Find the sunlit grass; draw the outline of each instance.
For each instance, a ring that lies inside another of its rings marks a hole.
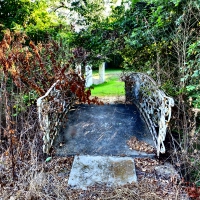
[[[124,87],[124,81],[123,83],[120,79],[120,76],[121,70],[106,70],[106,81],[104,83],[97,85],[93,85],[93,88],[95,88],[91,90],[92,94],[92,96],[104,97],[105,96],[123,96],[125,94]],[[98,75],[96,72],[95,75],[97,74]]]

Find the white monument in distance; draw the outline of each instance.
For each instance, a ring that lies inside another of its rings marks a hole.
[[[92,73],[92,66],[90,65],[86,65],[85,68],[85,76],[86,82],[85,86],[88,87],[89,87],[93,84],[100,84],[105,82],[105,62],[103,62],[99,67],[99,79],[97,79],[93,78]],[[78,64],[76,66],[76,71],[80,76],[81,74],[81,66],[82,65]]]

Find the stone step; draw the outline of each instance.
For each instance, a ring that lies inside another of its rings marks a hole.
[[[87,188],[96,184],[102,184],[108,186],[117,186],[124,185],[128,183],[137,182],[137,180],[134,161],[133,158],[129,157],[122,157],[102,156],[101,156],[79,155],[81,156],[75,156],[70,174],[68,182],[69,186],[74,189],[78,189],[87,190]]]

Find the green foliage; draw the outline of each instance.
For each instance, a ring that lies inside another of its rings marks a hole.
[[[26,27],[25,26],[25,30],[30,37],[35,41],[43,41],[48,40],[48,38],[49,36],[54,37],[60,32],[61,32],[66,24],[64,21],[64,20],[58,18],[55,13],[48,11],[48,5],[46,1],[36,1],[34,4],[34,9],[32,13],[31,13],[29,17],[29,21]],[[62,23],[62,27],[61,25]]]
[[[198,99],[195,93],[198,89],[198,86],[192,83],[193,88],[187,85],[182,88],[182,81],[177,81],[177,79],[181,80],[185,79],[189,80],[188,77],[194,81],[197,73],[194,68],[194,75],[190,75],[184,72],[184,76],[181,75],[179,67],[176,67],[177,59],[175,56],[174,41],[174,33],[173,28],[181,24],[181,17],[187,4],[186,2],[177,0],[165,1],[158,1],[147,2],[143,2],[133,1],[130,5],[129,9],[125,9],[123,4],[114,8],[111,16],[97,24],[93,23],[85,29],[74,35],[73,39],[71,41],[70,46],[82,47],[89,54],[85,61],[95,63],[100,59],[108,61],[112,58],[113,55],[119,55],[124,59],[123,66],[126,68],[131,68],[136,71],[150,72],[151,76],[161,82],[161,87],[169,94],[175,97],[179,95],[187,94],[194,99],[193,104],[197,104]],[[189,60],[190,66],[192,65]],[[181,76],[180,78],[176,76]]]
[[[187,81],[188,83],[186,87],[188,95],[188,97],[193,106],[197,108],[200,108],[200,41],[196,40],[198,41],[196,41],[190,45],[189,46],[187,52],[187,56],[189,60],[187,64],[187,66],[185,70],[187,73],[185,77],[184,76],[184,81]]]
[[[48,1],[40,0],[33,1],[27,0],[18,0],[20,1],[12,0],[0,1],[0,20],[1,30],[9,29],[19,31],[23,31],[27,33],[30,38],[36,42],[43,41],[47,41],[51,37],[56,37],[58,33],[65,31],[66,33],[66,28],[69,27],[63,19],[58,17],[55,13],[51,12],[49,8]]]
[[[31,4],[30,0],[8,0],[4,1],[1,1],[0,4],[0,23],[3,27],[8,28],[14,28],[16,24],[18,24],[22,26],[28,21],[28,18],[32,10],[32,6],[31,8],[32,2]]]
[[[177,96],[177,95],[179,91],[177,91],[178,89],[174,84],[172,81],[173,80],[169,80],[165,81],[162,85],[161,89],[168,92],[167,93],[167,94],[173,97]]]
[[[25,112],[26,110],[27,112],[28,107],[29,107],[34,104],[35,104],[36,99],[39,97],[36,93],[35,91],[31,91],[27,93],[22,92],[17,94],[15,93],[11,94],[14,96],[14,102],[15,102],[13,106],[13,112],[12,116],[16,117],[17,116],[21,113]]]
[[[94,24],[97,24],[103,20],[101,19],[105,17],[103,15],[105,8],[105,3],[104,1],[94,0],[88,0],[80,1],[82,0],[72,1],[68,0],[64,1],[53,1],[51,0],[51,8],[59,15],[63,17],[67,22],[73,26],[78,26],[79,29],[85,29],[85,28]],[[61,13],[65,13],[64,15]]]

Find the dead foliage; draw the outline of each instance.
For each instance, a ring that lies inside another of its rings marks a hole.
[[[22,160],[30,159],[30,151],[27,147],[36,140],[39,145],[36,147],[41,148],[42,144],[42,133],[38,134],[39,130],[38,116],[36,108],[36,101],[38,97],[45,94],[52,84],[59,80],[59,83],[56,89],[64,91],[64,95],[62,96],[66,102],[70,101],[70,97],[74,94],[79,102],[102,104],[97,97],[90,98],[91,93],[89,89],[85,90],[85,81],[84,77],[74,71],[73,68],[76,62],[76,55],[80,49],[75,49],[72,54],[68,51],[64,51],[63,44],[51,40],[44,44],[40,43],[36,45],[23,33],[19,32],[13,33],[7,30],[2,41],[0,43],[0,78],[1,82],[0,89],[0,137],[0,152],[4,158],[12,160],[12,171],[13,181],[16,177],[17,163],[18,159]],[[42,158],[40,154],[38,158]],[[58,102],[54,102],[55,105]],[[57,100],[53,99],[51,101]]]
[[[187,199],[180,184],[175,183],[171,180],[164,180],[155,176],[153,172],[153,165],[158,163],[151,160],[138,160],[136,163],[138,182],[118,187],[108,187],[104,185],[96,185],[84,191],[72,189],[68,184],[68,179],[74,157],[57,158],[51,155],[52,159],[50,162],[44,162],[45,158],[42,152],[42,133],[39,128],[36,106],[36,99],[45,93],[56,80],[61,80],[58,87],[66,90],[70,89],[78,97],[79,101],[91,103],[99,103],[98,99],[90,99],[90,90],[84,90],[85,80],[77,74],[72,69],[76,59],[76,54],[67,55],[62,50],[62,45],[52,41],[46,44],[41,44],[35,45],[31,40],[28,46],[26,42],[27,37],[21,33],[13,34],[7,31],[3,40],[0,44],[0,76],[1,80],[0,97],[0,117],[1,121],[0,136],[0,199],[21,200],[27,200],[84,199],[131,199]],[[147,145],[132,138],[129,143],[131,148],[138,148],[138,150],[152,152],[153,150]],[[132,145],[136,142],[136,146]]]
[[[130,138],[131,139],[127,141],[127,145],[131,148],[129,149],[132,149],[148,153],[155,153],[155,148],[148,144],[142,141],[140,141],[134,136]]]
[[[109,187],[105,185],[99,184],[90,187],[86,190],[79,190],[71,188],[68,184],[69,175],[73,160],[73,157],[67,157],[59,158],[53,157],[50,162],[40,162],[36,160],[38,159],[31,160],[22,167],[17,170],[18,178],[16,181],[12,182],[9,181],[9,174],[7,177],[7,182],[1,185],[1,189],[0,196],[4,199],[14,199],[18,200],[31,199],[45,200],[66,199],[72,200],[79,199],[87,200],[94,199],[105,200],[118,199],[137,200],[142,199],[151,200],[168,199],[172,200],[175,199],[179,200],[184,199],[182,200],[188,199],[183,187],[179,184],[175,183],[172,179],[167,180],[160,177],[156,177],[153,171],[140,171],[144,167],[139,165],[141,162],[136,161],[136,167],[138,182],[136,183],[127,184],[123,186]],[[152,160],[150,158],[151,163],[152,163],[156,166],[158,161]],[[148,161],[148,158],[143,161]]]

